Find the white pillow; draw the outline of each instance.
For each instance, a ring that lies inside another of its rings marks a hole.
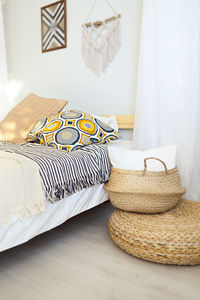
[[[173,169],[176,165],[176,145],[171,145],[154,149],[152,149],[144,151],[125,149],[121,147],[113,147],[109,145],[108,146],[109,156],[113,167],[121,169],[134,170],[143,170],[144,168],[144,159],[149,157],[153,157],[158,158],[165,162],[166,165],[168,169]],[[147,171],[163,171],[164,167],[162,163],[156,160],[150,159],[152,160],[147,160]]]
[[[97,118],[98,119],[108,125],[115,130],[118,131],[119,127],[118,128],[118,124],[115,116],[105,117],[93,115],[93,117]]]

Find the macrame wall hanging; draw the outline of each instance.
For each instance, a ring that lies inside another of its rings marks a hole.
[[[93,23],[88,21],[89,18],[93,10],[97,0],[95,0],[92,6],[88,16],[86,20],[86,23],[82,25],[82,50],[83,58],[86,64],[97,76],[101,76],[101,74],[105,71],[107,67],[113,59],[115,55],[118,51],[121,45],[120,26],[120,19],[121,15],[117,13],[111,5],[108,0],[105,0],[115,14],[111,17],[102,21],[98,21]]]

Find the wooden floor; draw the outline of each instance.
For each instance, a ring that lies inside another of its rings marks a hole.
[[[107,221],[113,209],[108,202],[94,209],[73,218],[61,226],[49,232],[42,235],[23,245],[7,251],[0,254],[0,300],[63,300],[94,300],[98,299],[109,300],[138,300],[142,299],[181,300],[200,300],[200,266],[188,267],[166,266],[148,262],[135,258],[125,253],[114,245],[107,234]]]

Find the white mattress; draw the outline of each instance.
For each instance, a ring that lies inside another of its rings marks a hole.
[[[99,184],[86,189],[84,189],[64,199],[53,204],[46,200],[46,208],[44,212],[38,215],[24,218],[20,220],[13,216],[11,225],[7,226],[0,226],[0,252],[26,242],[34,237],[55,227],[63,223],[70,218],[80,213],[98,205],[109,199],[107,193],[103,187],[103,184]]]

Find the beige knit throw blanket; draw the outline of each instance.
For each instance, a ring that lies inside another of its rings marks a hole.
[[[20,219],[25,216],[30,216],[35,215],[45,210],[45,200],[44,193],[39,172],[39,168],[37,164],[33,161],[23,156],[18,154],[0,151],[0,225],[9,225],[11,222],[11,217],[14,216]]]

